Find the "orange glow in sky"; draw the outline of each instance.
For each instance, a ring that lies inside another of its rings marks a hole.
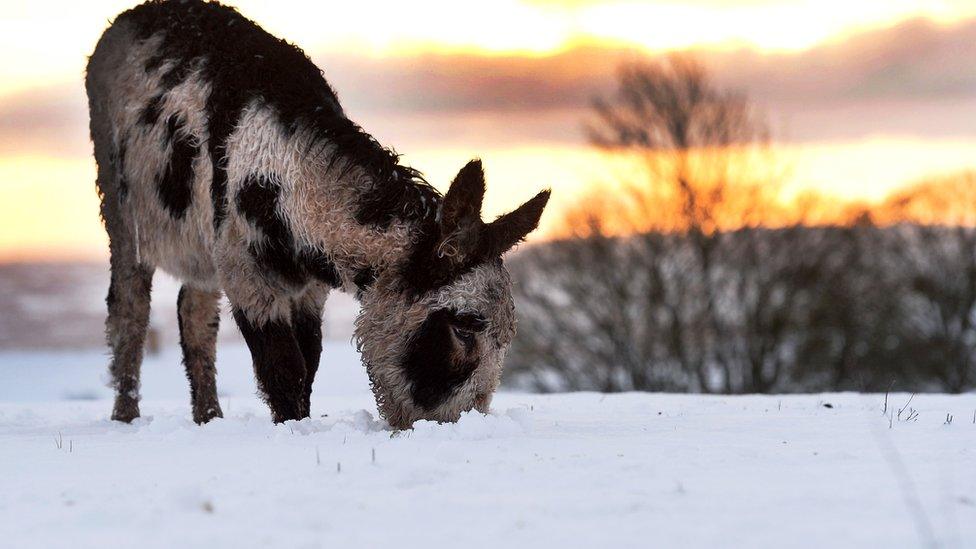
[[[944,26],[976,19],[976,0],[653,0],[649,1],[537,0],[361,2],[246,0],[231,3],[271,32],[301,46],[318,61],[333,55],[355,55],[378,59],[422,59],[426,55],[470,54],[479,56],[544,58],[582,46],[626,48],[651,53],[690,48],[727,51],[743,48],[765,55],[800,52],[825,44],[840,42],[853,35],[921,17]],[[0,258],[72,258],[106,254],[105,238],[101,230],[94,187],[94,165],[89,152],[61,144],[55,136],[26,143],[15,126],[0,121]],[[894,188],[930,175],[976,167],[976,135],[938,135],[883,132],[863,136],[841,137],[777,145],[790,168],[789,195],[811,189],[840,198],[879,201]],[[584,188],[609,176],[600,155],[587,147],[581,133],[557,141],[519,136],[486,144],[483,140],[435,139],[383,141],[406,154],[406,161],[425,172],[433,184],[443,189],[466,159],[479,155],[485,161],[489,184],[485,216],[494,217],[545,187],[554,187],[553,206],[568,205]],[[112,17],[133,3],[117,0],[15,2],[0,0],[0,110],[14,98],[61,88],[80,93],[87,56]],[[448,113],[454,127],[466,125],[466,117],[492,120],[493,113]],[[383,112],[352,113],[370,131],[369,120],[384,120]],[[88,133],[83,113],[79,114],[74,136]],[[340,97],[347,101],[358,99],[339,88]],[[527,114],[522,130],[534,123]],[[496,118],[495,127],[511,123]],[[575,117],[566,127],[579,127]]]

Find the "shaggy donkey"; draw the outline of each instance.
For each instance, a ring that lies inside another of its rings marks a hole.
[[[515,326],[510,278],[499,257],[535,228],[550,194],[545,190],[513,212],[485,225],[479,217],[485,182],[479,160],[461,169],[444,197],[345,116],[336,95],[302,50],[272,36],[231,8],[196,0],[148,2],[120,15],[102,36],[88,64],[86,80],[103,221],[110,239],[111,283],[108,295],[107,339],[112,350],[110,369],[117,394],[112,419],[128,422],[139,416],[139,377],[154,269],[159,268],[183,280],[178,303],[180,337],[196,423],[222,416],[216,393],[214,360],[220,294],[226,294],[235,319],[251,351],[257,382],[276,422],[307,417],[312,384],[321,353],[321,314],[327,294],[333,287],[356,293],[362,304],[355,335],[382,417],[400,429],[421,418],[452,422],[470,408],[487,412]]]

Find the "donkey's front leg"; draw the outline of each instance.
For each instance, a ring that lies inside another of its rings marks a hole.
[[[274,422],[279,423],[289,420],[309,417],[305,397],[306,365],[290,319],[268,319],[261,321],[253,320],[241,309],[234,307],[234,317],[251,352],[255,373],[259,388],[271,410]]]
[[[322,313],[328,290],[316,287],[309,290],[301,297],[295,300],[292,310],[292,324],[298,344],[304,358],[306,371],[303,398],[303,403],[306,413],[311,414],[310,400],[314,379],[319,366],[322,349]]]

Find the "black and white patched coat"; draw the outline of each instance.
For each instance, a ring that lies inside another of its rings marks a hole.
[[[102,37],[89,61],[86,79],[102,215],[110,240],[112,273],[106,327],[112,358],[110,369],[117,394],[113,418],[127,422],[139,415],[139,375],[153,273],[158,267],[183,281],[178,307],[181,341],[196,422],[220,416],[214,367],[219,299],[225,295],[252,354],[258,384],[277,422],[309,416],[311,388],[321,352],[321,314],[328,291],[337,288],[357,294],[363,307],[356,323],[356,337],[382,416],[397,428],[419,419],[456,420],[463,410],[487,411],[515,325],[510,279],[500,256],[536,227],[549,195],[547,191],[490,224],[479,219],[485,184],[480,162],[472,161],[459,172],[445,197],[345,116],[335,93],[303,51],[269,34],[234,10],[211,1],[151,1],[119,15]]]

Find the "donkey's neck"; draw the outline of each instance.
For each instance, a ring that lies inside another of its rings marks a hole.
[[[348,187],[355,188],[354,216],[359,224],[387,228],[396,221],[415,222],[424,222],[434,218],[441,199],[440,193],[429,184],[418,171],[399,162],[400,156],[392,150],[384,147],[357,125],[342,116],[324,116],[316,119],[311,128],[313,139],[311,149],[326,151],[326,171]]]
[[[316,226],[310,230],[328,254],[333,257],[344,281],[353,283],[358,294],[376,278],[391,269],[401,270],[415,260],[414,255],[437,232],[437,212],[443,197],[415,170],[400,164],[396,154],[380,145],[357,126],[350,124],[333,129],[317,141],[326,154],[316,157],[326,165],[320,170],[307,170],[306,173],[328,174],[322,184],[311,186],[311,192],[305,196],[313,204],[327,205],[324,209],[315,207],[309,220]],[[335,204],[344,205],[336,211]]]

